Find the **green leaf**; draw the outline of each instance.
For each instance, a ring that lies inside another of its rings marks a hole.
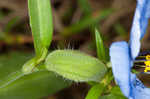
[[[126,97],[118,95],[112,94],[108,94],[110,95],[106,95],[99,98],[100,99],[128,99]]]
[[[108,95],[101,96],[99,99],[127,99],[122,93],[120,90],[121,89],[117,86],[118,87],[114,86],[112,89],[110,94]]]
[[[56,74],[53,73],[42,69],[40,71],[31,73],[32,74],[27,75],[23,75],[22,71],[21,73],[22,64],[31,57],[31,53],[26,53],[16,52],[12,52],[14,53],[9,53],[6,55],[1,55],[0,58],[0,99],[39,99],[44,96],[47,96],[56,92],[66,87],[70,84],[68,81],[64,81],[64,79],[63,78],[58,76],[56,78]]]
[[[85,99],[99,99],[100,96],[103,91],[103,89],[106,87],[102,84],[97,84],[93,86],[92,87],[89,91]]]
[[[106,58],[106,54],[105,49],[102,38],[98,30],[99,29],[95,29],[95,33],[96,43],[97,51],[97,55],[100,60],[106,61],[107,59]]]
[[[29,74],[33,72],[34,70],[35,72],[36,66],[36,58],[33,58],[31,59],[24,64],[22,68],[22,72],[25,74]]]
[[[106,66],[102,62],[97,59],[86,54],[82,53],[78,51],[70,50],[56,50],[49,54],[45,61],[46,67],[49,71],[51,71],[55,72],[64,77],[71,80],[78,82],[83,82],[92,81],[99,82],[101,79],[105,74],[107,70]]]
[[[43,60],[44,62],[44,60],[47,55],[47,51],[48,51],[46,48],[44,52],[43,52],[41,57],[34,57],[26,62],[23,66],[22,68],[22,72],[25,74],[29,74],[33,72],[33,71],[37,71],[36,65],[37,67],[39,63],[40,64]]]
[[[111,91],[112,94],[119,95],[124,97],[124,96],[121,91],[119,87],[120,86],[114,86]]]
[[[28,6],[29,10],[30,22],[31,27],[34,40],[34,44],[37,56],[41,56],[44,50],[48,48],[52,40],[53,25],[52,20],[52,14],[51,9],[50,0],[28,0]]]

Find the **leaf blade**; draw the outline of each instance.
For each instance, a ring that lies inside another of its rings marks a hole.
[[[104,85],[102,84],[97,84],[93,86],[92,87],[89,91],[85,99],[98,99],[103,91],[104,87]]]
[[[107,70],[106,66],[99,60],[93,57],[79,51],[71,50],[56,50],[54,51],[48,55],[45,62],[47,70],[52,71],[68,79],[78,82],[82,82],[93,81],[98,82],[102,79],[105,74]]]
[[[39,56],[41,56],[44,50],[44,48],[48,48],[52,40],[53,25],[52,20],[52,14],[51,10],[50,1],[48,0],[28,0],[29,15],[30,19],[30,25],[32,30],[32,34],[34,39],[34,45],[36,53]]]
[[[95,29],[95,33],[96,43],[97,51],[97,55],[100,60],[106,61],[107,59],[106,58],[106,54],[105,49],[102,38],[98,30],[99,29]]]
[[[24,75],[21,71],[22,65],[27,60],[31,58],[29,57],[32,53],[26,53],[26,54],[19,52],[14,52],[12,53],[8,53],[8,55],[2,55],[0,57],[0,98],[3,99],[37,99],[47,95],[52,94],[70,85],[71,84],[67,81],[63,81],[65,80],[60,77],[55,75],[55,74],[44,69],[39,70],[41,71],[34,72],[28,75]],[[56,85],[58,86],[55,86]]]
[[[119,87],[118,86],[114,86],[111,90],[110,94],[106,95],[100,97],[99,99],[127,99],[122,93]]]

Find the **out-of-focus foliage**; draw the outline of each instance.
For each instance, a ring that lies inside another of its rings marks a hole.
[[[68,27],[66,27],[62,33],[63,35],[67,36],[72,35],[76,33],[80,33],[80,31],[92,25],[96,24],[100,21],[105,18],[112,13],[112,9],[103,9],[105,10],[99,11],[97,12],[92,15],[90,15],[92,14],[88,15],[78,22],[77,22],[74,24]]]

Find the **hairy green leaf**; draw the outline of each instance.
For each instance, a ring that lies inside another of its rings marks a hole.
[[[46,68],[50,71],[56,72],[57,73],[68,79],[79,82],[94,81],[99,82],[106,72],[107,70],[106,66],[102,62],[95,58],[86,54],[82,53],[78,51],[70,50],[57,50],[51,53],[50,53],[46,59]]]

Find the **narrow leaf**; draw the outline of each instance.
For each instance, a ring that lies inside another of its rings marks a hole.
[[[95,33],[96,43],[97,51],[97,55],[100,60],[106,61],[107,59],[106,58],[106,54],[105,49],[102,38],[98,30],[99,29],[95,29]]]
[[[31,27],[34,40],[34,44],[37,56],[41,56],[43,52],[46,49],[44,48],[48,48],[52,40],[53,25],[52,20],[52,15],[50,3],[50,0],[28,0],[28,6],[29,10],[30,22]]]
[[[46,59],[45,65],[46,63],[46,68],[50,71],[56,72],[58,74],[68,79],[73,80],[79,82],[83,82],[92,81],[99,82],[101,79],[105,74],[107,70],[106,66],[99,60],[86,54],[82,53],[78,51],[70,50],[57,50],[51,53],[50,53]]]
[[[85,99],[99,99],[100,96],[103,91],[104,87],[104,85],[102,84],[97,84],[93,86],[92,87],[89,91]]]

